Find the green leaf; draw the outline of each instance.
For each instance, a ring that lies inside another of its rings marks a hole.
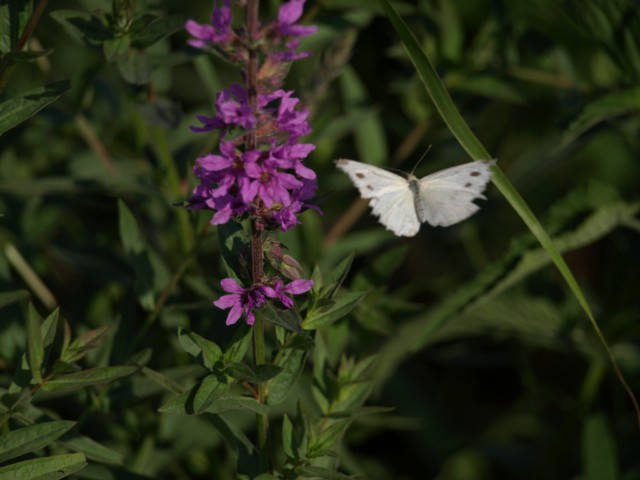
[[[207,408],[199,413],[212,413],[216,414],[231,410],[246,410],[260,414],[269,414],[269,408],[250,397],[226,394],[216,400]],[[189,390],[162,405],[159,409],[160,412],[174,414],[186,414],[190,415],[195,413],[195,409],[193,403],[199,384]]]
[[[49,445],[74,426],[77,422],[67,421],[55,421],[53,422],[40,423],[4,433],[0,437],[0,462],[6,462],[6,461],[24,454],[34,452]]]
[[[627,88],[628,89],[607,94],[587,104],[567,128],[563,135],[558,148],[564,148],[571,144],[582,134],[597,124],[609,119],[626,114],[634,114],[640,110],[640,87]]]
[[[239,382],[244,382],[257,383],[257,378],[255,373],[253,369],[248,365],[243,363],[238,362],[225,365],[225,373],[232,377]]]
[[[60,359],[65,362],[70,363],[76,362],[86,355],[90,350],[98,346],[98,345],[105,335],[111,328],[111,323],[95,329],[89,330],[74,340],[70,344],[61,354]]]
[[[295,349],[287,349],[281,356],[278,362],[283,369],[278,375],[269,382],[267,392],[267,401],[268,405],[277,405],[285,401],[288,397],[289,393],[302,373],[307,355],[306,351]]]
[[[217,400],[228,391],[230,385],[227,380],[227,378],[220,375],[209,375],[203,379],[195,394],[193,401],[193,409],[195,414],[198,415],[204,412]]]
[[[266,364],[259,365],[253,368],[243,363],[231,363],[226,366],[225,373],[231,376],[239,382],[262,383],[272,379],[282,371],[282,367],[278,366],[279,365]]]
[[[597,414],[588,416],[585,424],[582,441],[583,467],[584,480],[618,480],[620,477],[618,468],[615,441],[605,417],[601,414]]]
[[[85,455],[78,453],[73,454],[59,455],[29,460],[13,464],[0,468],[0,480],[55,480],[63,478],[83,468],[87,465]]]
[[[118,200],[119,224],[120,238],[126,254],[136,274],[137,288],[137,292],[140,303],[147,311],[153,311],[155,308],[155,303],[153,291],[153,270],[150,259],[145,240],[140,231],[134,216],[122,200]]]
[[[261,317],[265,320],[275,325],[280,326],[287,330],[303,335],[307,335],[302,328],[300,316],[295,307],[290,309],[285,309],[277,308],[270,303],[255,311],[256,315]]]
[[[343,283],[351,268],[355,254],[354,252],[351,252],[337,265],[332,269],[330,273],[326,278],[324,282],[324,286],[320,294],[321,298],[333,298]]]
[[[32,62],[36,59],[43,56],[49,56],[54,50],[40,50],[38,51],[13,51],[0,56],[0,71],[2,70],[6,72],[10,71],[16,64]]]
[[[0,293],[0,308],[16,303],[29,298],[30,296],[30,292],[26,290],[17,290],[10,292],[4,292]]]
[[[350,420],[346,419],[337,419],[339,420],[323,421],[322,428],[314,437],[310,443],[309,450],[309,456],[314,458],[326,455],[328,452],[333,451],[340,442],[344,434],[350,423]]]
[[[302,327],[306,330],[313,330],[334,322],[349,314],[366,295],[366,292],[348,292],[337,297],[330,303],[322,307],[311,309],[302,323]]]
[[[319,478],[327,480],[352,480],[353,477],[322,467],[310,466],[303,466],[295,469],[295,472],[300,476],[304,478]]]
[[[82,453],[90,460],[101,463],[111,465],[123,465],[123,454],[100,444],[88,437],[81,435],[74,431],[70,431],[60,440],[66,447],[75,452]]]
[[[282,366],[271,364],[260,364],[255,367],[254,371],[256,378],[256,383],[262,383],[270,380],[278,376],[283,370]]]
[[[178,339],[181,346],[187,353],[193,357],[202,365],[210,371],[216,368],[216,364],[223,359],[223,352],[216,343],[206,339],[195,333],[179,327],[178,332]]]
[[[141,49],[147,48],[169,35],[182,30],[187,17],[179,15],[163,16],[155,18],[148,22],[134,22],[131,27],[131,43],[134,48]]]
[[[30,90],[22,94],[18,97],[11,98],[0,103],[0,135],[12,128],[23,122],[57,99],[70,88],[69,82],[64,80]]]
[[[58,21],[71,36],[78,40],[83,40],[93,45],[100,45],[105,41],[113,38],[114,34],[95,16],[85,11],[77,10],[57,10],[50,13],[51,17]]]
[[[142,373],[167,390],[175,394],[182,393],[182,387],[176,381],[160,372],[151,369],[147,367],[142,367]]]
[[[125,81],[133,85],[141,85],[149,83],[152,71],[152,66],[150,58],[146,51],[130,50],[117,60],[117,66],[120,73]]]
[[[4,1],[0,2],[0,54],[14,50],[25,27],[31,15],[33,6],[31,1],[27,0],[21,0],[17,1]]]
[[[388,0],[379,0],[384,10],[399,36],[427,91],[443,119],[460,144],[474,160],[490,160],[491,156],[467,125],[442,83],[431,63],[413,34],[397,13]],[[554,263],[591,323],[609,358],[618,378],[632,400],[640,425],[640,408],[633,392],[626,382],[619,368],[616,360],[577,281],[556,246],[519,193],[498,166],[493,166],[492,181],[543,247]]]
[[[32,304],[29,304],[27,315],[27,328],[28,346],[27,353],[30,370],[33,377],[37,384],[41,384],[43,380],[42,374],[44,357],[44,348],[41,327],[41,319],[38,313],[35,309]]]
[[[105,57],[108,62],[115,62],[127,55],[131,47],[130,42],[130,37],[127,35],[122,35],[105,41],[103,45],[103,50]]]
[[[250,241],[249,236],[240,223],[232,220],[222,225],[218,225],[218,238],[223,259],[227,268],[227,271],[230,276],[242,284],[242,279],[248,277],[248,262],[250,259],[249,245]]]
[[[248,325],[244,324],[237,329],[224,354],[224,362],[228,363],[241,362],[247,351],[252,338],[252,330]]]
[[[293,426],[291,421],[285,413],[283,417],[282,434],[282,441],[283,449],[286,455],[294,460],[296,457],[294,450],[295,450],[295,446],[293,442]]]
[[[136,372],[140,368],[133,366],[115,366],[111,367],[100,367],[86,370],[62,376],[48,381],[41,387],[45,391],[70,391],[75,390],[89,386],[107,384],[119,379],[130,375]]]

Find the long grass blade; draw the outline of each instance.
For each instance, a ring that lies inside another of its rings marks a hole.
[[[380,0],[381,5],[399,36],[406,50],[434,104],[451,131],[462,146],[474,160],[489,160],[491,156],[464,120],[437,74],[434,68],[415,37],[388,0]],[[633,392],[627,383],[610,348],[577,281],[554,243],[527,204],[497,165],[493,169],[492,181],[518,214],[548,254],[556,266],[591,323],[610,359],[616,374],[629,396],[635,409],[639,427],[640,427],[640,406]]]

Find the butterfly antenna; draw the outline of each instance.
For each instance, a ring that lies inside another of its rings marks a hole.
[[[410,175],[413,175],[416,169],[427,154],[430,150],[432,146],[431,143],[416,163],[411,172]]]

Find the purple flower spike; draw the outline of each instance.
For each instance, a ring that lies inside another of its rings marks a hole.
[[[299,25],[306,0],[284,0],[275,20],[263,23],[253,22],[245,28],[232,29],[232,0],[215,0],[210,24],[201,24],[193,20],[186,21],[185,28],[192,35],[189,44],[197,48],[212,47],[228,61],[241,68],[245,85],[234,84],[216,94],[214,116],[197,115],[200,125],[190,127],[193,132],[220,131],[218,150],[201,156],[193,170],[199,181],[189,201],[189,208],[212,210],[210,224],[221,225],[248,217],[254,228],[253,234],[267,237],[268,231],[278,229],[285,231],[300,223],[298,216],[306,209],[319,209],[310,203],[317,187],[315,172],[304,165],[304,160],[316,146],[298,141],[310,133],[307,111],[293,92],[282,89],[289,62],[310,54],[297,51],[301,39],[316,32],[316,27]],[[294,280],[285,285],[282,279],[271,276],[258,265],[253,271],[257,278],[246,288],[232,278],[224,278],[220,284],[225,293],[212,303],[217,307],[228,311],[226,325],[236,324],[243,315],[247,324],[254,325],[256,310],[271,302],[286,310],[293,307],[293,296],[306,292],[313,287],[313,281],[299,279],[301,267],[294,259],[282,253],[273,253],[269,260],[276,271]],[[249,58],[257,59],[257,69],[249,69]],[[261,256],[253,261],[263,261]]]
[[[192,20],[188,20],[185,25],[186,30],[195,38],[187,42],[195,48],[203,48],[209,45],[228,41],[232,36],[231,23],[232,14],[231,7],[231,0],[224,0],[223,6],[218,7],[218,1],[215,2],[210,25],[201,24]]]

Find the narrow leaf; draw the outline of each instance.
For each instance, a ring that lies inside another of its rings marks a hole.
[[[255,413],[266,414],[269,412],[269,408],[252,398],[238,395],[232,395],[226,394],[216,400],[207,408],[199,413],[212,413],[216,414],[231,410],[247,410]],[[164,413],[190,415],[196,413],[193,402],[199,386],[197,385],[189,390],[162,405],[158,411]]]
[[[230,385],[227,380],[227,378],[220,375],[209,375],[203,379],[195,394],[193,401],[193,410],[196,415],[203,413],[218,399],[229,390]]]
[[[4,292],[0,293],[0,308],[16,303],[29,298],[31,294],[26,290],[18,290],[10,292]]]
[[[307,315],[302,324],[304,330],[313,330],[334,322],[350,313],[362,299],[366,296],[366,292],[348,292],[336,297],[332,303],[324,307],[311,310]]]
[[[56,421],[52,422],[41,423],[14,430],[0,435],[0,462],[5,462],[10,459],[20,456],[27,453],[34,452],[49,445],[74,426],[77,422],[67,421]]]
[[[295,447],[293,443],[293,426],[291,421],[286,414],[283,416],[282,435],[282,441],[283,449],[286,455],[291,458],[296,458],[294,451]]]
[[[237,329],[224,354],[224,359],[225,363],[241,362],[247,351],[252,338],[252,330],[247,325],[243,324]]]
[[[13,464],[0,468],[0,480],[57,480],[68,476],[75,472],[80,470],[87,465],[85,455],[78,453],[73,454],[59,455],[29,460]]]
[[[322,290],[320,296],[324,298],[333,298],[341,286],[350,270],[355,256],[355,252],[351,252],[335,267],[327,277],[325,281],[325,286]]]
[[[136,275],[137,287],[137,292],[140,303],[146,310],[151,311],[155,309],[155,302],[153,292],[153,270],[146,244],[134,216],[123,201],[118,200],[120,238],[125,251]]]
[[[257,383],[257,379],[256,375],[254,371],[251,367],[246,364],[241,363],[233,363],[226,365],[225,369],[225,373],[230,376],[234,378],[237,382],[244,382]]]
[[[248,246],[250,242],[249,236],[241,224],[234,221],[230,221],[225,224],[218,226],[217,230],[221,253],[227,269],[228,274],[235,279],[238,280],[244,276],[243,273],[247,271],[248,265],[247,263],[249,252]]]
[[[18,97],[11,98],[0,103],[0,135],[26,120],[54,101],[70,88],[70,83],[66,80],[64,80],[30,90]]]
[[[73,430],[62,437],[61,441],[66,447],[75,452],[84,454],[88,459],[105,464],[114,465],[123,465],[123,454],[98,443],[91,438],[81,435]]]
[[[83,40],[94,45],[98,45],[107,40],[113,38],[113,33],[95,16],[85,11],[79,10],[57,10],[51,13],[51,17],[58,21],[68,33],[78,40]]]
[[[256,366],[254,370],[256,378],[256,382],[260,383],[268,381],[279,375],[284,369],[280,366],[272,364],[261,364]]]
[[[182,387],[176,381],[160,372],[151,369],[147,367],[142,367],[142,373],[167,390],[175,394],[178,394],[182,392]]]
[[[139,28],[135,23],[132,26],[132,46],[139,49],[144,49],[149,47],[165,37],[183,29],[186,17],[174,15],[175,16],[167,16],[157,17]]]
[[[295,384],[302,372],[307,355],[306,351],[295,349],[286,350],[284,355],[282,355],[279,362],[283,369],[280,374],[271,380],[268,385],[267,403],[270,405],[278,405],[287,399],[289,393]]]
[[[275,325],[280,326],[287,330],[295,332],[302,335],[306,335],[301,326],[301,318],[295,307],[290,309],[282,309],[274,307],[271,303],[269,303],[255,312],[257,316],[261,317],[265,320]]]
[[[215,366],[223,357],[223,353],[219,346],[214,342],[207,339],[195,333],[179,327],[178,332],[178,339],[181,346],[184,350],[198,361],[202,365],[209,370],[213,370]]]
[[[576,118],[572,122],[564,133],[558,148],[563,148],[569,145],[585,132],[597,124],[606,120],[625,114],[634,114],[640,110],[640,87],[636,87],[607,94],[587,104]]]
[[[108,324],[96,329],[89,330],[71,342],[69,346],[62,353],[60,358],[64,361],[70,363],[76,362],[86,355],[87,352],[96,347],[97,347],[104,335],[108,332],[112,325]]]
[[[68,391],[75,390],[89,386],[107,384],[119,379],[130,375],[136,372],[140,368],[133,366],[116,366],[112,367],[100,367],[66,375],[50,380],[43,385],[43,390],[48,391]]]
[[[591,415],[586,421],[582,440],[583,470],[585,480],[616,480],[620,478],[617,464],[615,443],[605,417],[600,414],[598,415]]]
[[[44,355],[44,348],[41,327],[41,319],[38,313],[35,309],[32,304],[29,304],[27,315],[27,322],[28,350],[27,350],[29,366],[34,379],[39,384],[41,384],[43,379],[42,374]]]

